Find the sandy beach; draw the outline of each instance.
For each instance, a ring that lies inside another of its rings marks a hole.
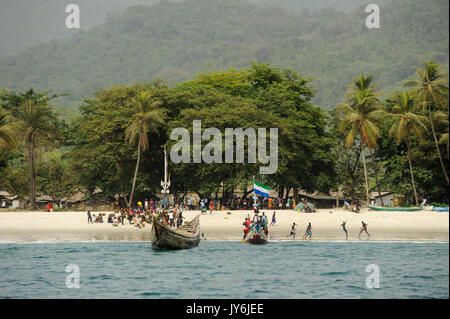
[[[324,209],[312,214],[299,213],[289,210],[276,210],[277,221],[275,225],[269,227],[269,240],[293,240],[285,236],[289,234],[293,221],[297,224],[296,240],[301,240],[308,222],[312,222],[313,234],[313,240],[345,240],[345,234],[340,226],[346,220],[349,234],[348,240],[359,240],[358,235],[362,221],[368,224],[368,230],[371,235],[370,240],[387,241],[449,241],[449,216],[447,212],[422,211],[418,212],[381,212],[364,209],[358,214],[346,211],[341,208],[334,209]],[[150,227],[138,228],[133,225],[126,224],[115,227],[110,224],[88,224],[86,212],[2,212],[0,216],[0,242],[23,242],[48,241],[52,242],[103,241],[137,241],[150,239]],[[200,222],[201,232],[205,234],[207,240],[241,240],[243,232],[242,222],[248,213],[252,215],[252,211],[231,211],[231,215],[225,211],[215,211],[210,216],[209,212],[201,216]],[[185,211],[184,216],[189,220],[199,214],[199,211]],[[271,221],[273,210],[265,211]]]

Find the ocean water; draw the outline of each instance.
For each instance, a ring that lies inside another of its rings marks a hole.
[[[449,298],[449,243],[377,242],[308,242],[298,241],[272,242],[266,245],[256,246],[233,241],[205,241],[195,249],[175,251],[154,251],[149,242],[112,242],[0,244],[0,298],[223,298],[385,298]],[[73,284],[74,268],[66,270],[67,265],[76,265],[79,270],[79,288],[68,288],[66,283]],[[376,276],[373,266],[366,272],[367,265],[375,265],[380,275],[373,280],[368,280],[367,276]],[[379,282],[379,288],[368,288],[365,282]]]

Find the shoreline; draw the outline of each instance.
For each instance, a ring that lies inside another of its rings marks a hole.
[[[416,212],[387,212],[371,211],[364,209],[358,214],[345,211],[341,208],[321,209],[317,213],[309,214],[296,212],[292,210],[276,210],[277,223],[273,226],[269,226],[269,241],[284,242],[383,242],[449,242],[449,214],[445,212],[422,211]],[[150,241],[150,224],[140,229],[126,223],[113,228],[111,224],[87,224],[87,216],[85,212],[3,212],[0,215],[0,243],[30,243],[43,242],[47,243],[104,242],[133,242]],[[243,233],[242,223],[247,214],[253,215],[251,211],[216,211],[211,214],[202,214],[200,218],[200,232],[205,234],[207,241],[241,241]],[[368,230],[371,235],[369,240],[361,240],[357,237],[362,220],[368,224]],[[313,234],[312,240],[303,240],[302,236],[308,223],[312,222]],[[294,221],[297,225],[296,239],[286,238]],[[200,211],[184,211],[185,220],[190,220],[200,213]],[[341,222],[346,220],[349,238],[345,241],[345,234],[340,226]],[[273,210],[263,210],[268,216],[269,225],[272,218]]]
[[[336,240],[315,239],[311,240],[295,239],[288,239],[284,240],[278,239],[276,240],[270,240],[268,244],[273,243],[301,243],[305,242],[318,243],[369,243],[369,242],[381,244],[409,243],[410,244],[449,244],[449,241],[421,240],[349,240],[336,239]],[[13,244],[73,244],[78,243],[82,244],[101,243],[146,243],[151,244],[151,241],[147,240],[88,240],[84,241],[80,240],[79,241],[61,240],[43,241],[39,240],[33,241],[0,241],[0,245]],[[206,241],[201,241],[201,244],[212,242],[233,242],[240,243],[242,240],[226,239],[209,239]]]

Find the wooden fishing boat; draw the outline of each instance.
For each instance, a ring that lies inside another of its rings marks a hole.
[[[151,242],[153,248],[162,249],[186,249],[190,248],[197,247],[200,241],[200,225],[199,220],[200,216],[198,214],[192,221],[188,221],[183,224],[180,228],[172,228],[161,223],[157,221],[153,222],[151,233]]]
[[[423,210],[423,208],[422,206],[416,207],[387,207],[375,206],[366,204],[365,206],[366,206],[371,209],[377,211],[419,211]]]
[[[253,244],[264,244],[268,243],[268,239],[266,235],[260,225],[255,225],[247,234],[243,240],[241,241],[243,242],[247,242]]]

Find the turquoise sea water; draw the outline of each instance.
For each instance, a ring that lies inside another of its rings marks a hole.
[[[199,247],[190,250],[170,251],[153,251],[149,242],[111,242],[0,244],[0,298],[253,298],[449,298],[449,243],[375,242],[272,242],[261,247],[230,241],[208,241],[200,243]],[[372,274],[366,271],[366,267],[371,264],[378,265],[380,273],[380,288],[366,288],[366,277]],[[66,271],[66,266],[73,264],[80,268],[80,288],[66,288],[66,279],[71,273]]]

